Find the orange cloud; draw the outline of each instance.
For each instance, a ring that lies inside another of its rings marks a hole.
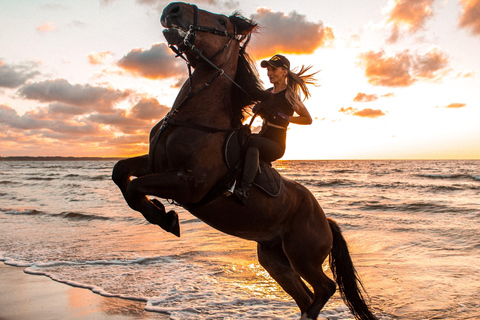
[[[433,10],[432,5],[435,0],[393,0],[389,2],[389,5],[382,11],[387,15],[386,20],[392,27],[392,32],[388,41],[393,43],[397,41],[401,35],[401,30],[406,28],[411,34],[416,32],[424,26],[427,20],[433,16]]]
[[[466,106],[466,104],[464,103],[452,103],[448,105],[447,104],[446,108],[462,108]]]
[[[470,28],[472,33],[476,35],[480,35],[480,0],[460,0],[462,7],[462,13],[459,24],[463,28]]]
[[[9,88],[15,88],[20,86],[30,79],[34,77],[41,73],[36,70],[37,64],[28,62],[23,64],[16,65],[12,64],[6,64],[4,61],[0,60],[0,87]]]
[[[378,98],[378,96],[374,94],[370,94],[362,93],[359,92],[353,100],[355,102],[369,102],[376,101]]]
[[[57,28],[55,23],[50,21],[47,21],[36,28],[37,32],[42,33],[46,33],[55,31]]]
[[[158,103],[157,99],[140,96],[130,109],[126,110],[115,108],[106,113],[101,109],[87,108],[55,102],[46,107],[37,108],[20,116],[15,109],[5,105],[0,105],[0,152],[15,150],[16,155],[31,154],[33,149],[38,154],[38,145],[42,145],[42,150],[48,150],[48,154],[67,155],[75,154],[91,156],[92,154],[106,156],[139,154],[148,152],[148,137],[150,128],[168,112],[169,108]]]
[[[377,118],[381,116],[385,116],[385,114],[382,110],[376,109],[372,109],[368,108],[361,110],[356,109],[351,107],[345,108],[342,107],[339,111],[348,115],[370,118]]]
[[[103,52],[91,53],[88,56],[88,60],[90,64],[95,65],[99,65],[104,64],[106,59],[113,56],[113,54],[109,51],[101,51]]]
[[[160,79],[174,77],[184,76],[186,72],[185,64],[177,59],[175,59],[173,53],[164,42],[159,44],[155,44],[148,50],[138,49],[134,49],[118,61],[117,65],[121,68],[136,76],[152,79]]]
[[[306,54],[313,53],[317,48],[326,46],[332,43],[335,37],[332,28],[325,26],[321,21],[317,23],[311,22],[306,20],[306,16],[299,14],[295,11],[287,15],[283,12],[275,12],[267,8],[263,7],[256,10],[258,11],[249,18],[259,23],[260,27],[260,34],[253,37],[251,46],[249,47],[251,55],[258,59],[268,57],[278,52],[287,53]]]
[[[446,55],[437,48],[433,48],[425,54],[412,54],[407,50],[388,57],[383,50],[378,52],[370,51],[360,55],[359,65],[365,68],[365,74],[370,84],[379,86],[400,87],[404,87],[409,86],[420,80],[438,81],[451,70],[447,69],[449,61]]]

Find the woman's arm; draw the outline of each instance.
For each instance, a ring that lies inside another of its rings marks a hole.
[[[292,123],[303,125],[309,125],[312,123],[312,119],[310,114],[307,109],[302,102],[299,98],[292,107],[295,112],[298,116],[293,116],[289,117],[288,121]]]

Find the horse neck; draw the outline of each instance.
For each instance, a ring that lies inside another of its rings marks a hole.
[[[182,111],[177,114],[180,120],[197,122],[206,125],[211,125],[218,126],[223,128],[230,127],[232,122],[231,101],[231,92],[233,83],[224,76],[220,74],[211,84],[200,91],[181,107]],[[175,102],[174,107],[179,103],[187,96],[189,92],[194,92],[200,88],[218,72],[206,63],[203,62],[198,64],[190,79],[185,82]],[[237,61],[236,61],[217,66],[224,70],[225,74],[231,79],[235,78],[237,66]]]

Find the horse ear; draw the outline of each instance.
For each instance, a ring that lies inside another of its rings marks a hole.
[[[234,24],[235,24],[237,31],[237,33],[245,36],[246,35],[254,31],[254,30],[258,25],[256,22],[243,16],[238,12],[234,12],[229,18],[230,21]]]

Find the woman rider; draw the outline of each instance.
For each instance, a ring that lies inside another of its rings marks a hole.
[[[252,110],[263,118],[263,124],[260,133],[251,135],[246,150],[245,163],[241,182],[239,187],[235,189],[236,196],[240,198],[245,206],[249,197],[249,193],[259,166],[259,159],[268,162],[274,161],[282,157],[285,151],[286,143],[286,134],[289,123],[308,125],[312,123],[312,119],[308,111],[304,105],[299,95],[301,90],[307,100],[310,96],[307,84],[315,84],[314,74],[304,75],[311,67],[306,67],[302,66],[300,71],[296,73],[290,70],[290,62],[285,56],[277,54],[268,60],[261,61],[261,67],[266,68],[269,81],[273,84],[273,88],[268,89],[272,94],[271,98],[256,105]]]

